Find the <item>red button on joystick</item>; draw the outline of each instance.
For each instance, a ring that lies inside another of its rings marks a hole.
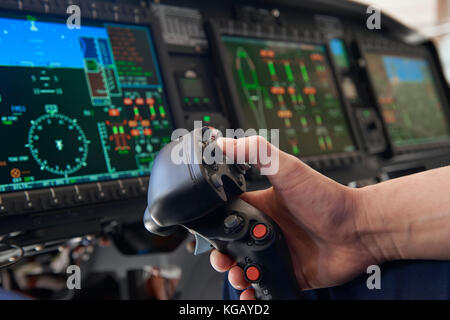
[[[252,230],[252,234],[255,239],[260,240],[266,237],[268,233],[268,230],[265,224],[259,223],[255,225]]]
[[[261,273],[258,267],[254,266],[248,266],[250,267],[246,268],[245,273],[247,280],[251,282],[257,282],[260,278],[261,277]]]

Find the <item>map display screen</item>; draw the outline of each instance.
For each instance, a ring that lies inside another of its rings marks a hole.
[[[447,119],[428,63],[425,59],[408,56],[382,54],[378,53],[368,53],[366,56],[369,72],[382,113],[385,122],[394,146],[398,147],[450,140],[450,134]]]

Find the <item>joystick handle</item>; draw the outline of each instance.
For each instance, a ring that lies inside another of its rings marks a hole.
[[[281,230],[273,220],[262,212],[240,199],[239,195],[246,191],[246,181],[244,175],[249,165],[241,164],[231,164],[215,161],[209,163],[205,157],[205,151],[215,140],[215,132],[207,127],[197,129],[165,146],[159,153],[154,162],[148,190],[148,206],[144,215],[144,224],[149,231],[161,235],[168,235],[182,226],[190,230],[196,237],[196,254],[208,251],[212,246],[234,258],[243,269],[246,279],[254,286],[257,298],[264,299],[298,299],[301,292],[295,276],[288,248]],[[174,156],[180,155],[181,162],[172,161]]]

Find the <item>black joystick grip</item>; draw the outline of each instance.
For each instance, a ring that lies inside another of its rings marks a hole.
[[[150,180],[148,194],[148,207],[144,216],[144,222],[147,229],[155,234],[168,235],[182,226],[190,230],[196,237],[196,254],[207,251],[212,247],[233,257],[244,271],[244,276],[254,286],[257,299],[297,299],[301,297],[301,291],[295,276],[288,248],[281,230],[272,219],[254,207],[239,199],[239,195],[246,191],[245,170],[249,168],[246,164],[236,165],[221,163],[205,163],[204,151],[214,142],[215,137],[214,130],[206,128],[199,128],[164,147],[155,159]]]
[[[266,300],[271,299],[284,300],[300,298],[300,290],[294,273],[290,256],[282,231],[272,219],[259,210],[239,198],[230,203],[215,210],[214,214],[185,225],[188,228],[196,231],[203,237],[207,238],[216,249],[233,257],[244,271],[245,278],[254,287],[257,298]]]

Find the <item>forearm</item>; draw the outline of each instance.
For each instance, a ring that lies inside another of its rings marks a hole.
[[[371,253],[379,260],[414,259],[427,259],[450,260],[450,166],[392,180],[357,190],[357,203],[355,207],[358,212],[357,227],[361,236],[361,240]]]

